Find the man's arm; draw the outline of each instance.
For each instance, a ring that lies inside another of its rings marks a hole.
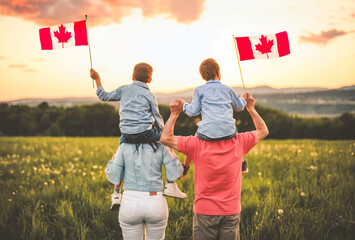
[[[171,113],[169,118],[165,124],[164,128],[161,135],[160,142],[167,146],[177,150],[178,146],[178,143],[177,136],[174,135],[174,127],[177,119],[182,110],[183,102],[181,99],[175,99],[171,102],[170,107]]]
[[[250,93],[248,93],[247,98],[247,103],[246,108],[253,120],[256,130],[252,132],[256,133],[255,134],[257,139],[257,142],[259,142],[266,137],[269,133],[267,126],[263,120],[260,116],[255,109],[255,101],[253,97],[252,97]]]

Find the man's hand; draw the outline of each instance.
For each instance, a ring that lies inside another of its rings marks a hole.
[[[170,104],[170,106],[171,114],[175,114],[179,115],[182,112],[184,103],[185,101],[181,99],[174,99]]]
[[[100,80],[100,76],[99,75],[94,69],[90,69],[90,77],[95,80]]]

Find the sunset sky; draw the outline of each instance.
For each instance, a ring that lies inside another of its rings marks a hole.
[[[268,85],[276,88],[289,87],[318,87],[335,88],[355,84],[355,0],[349,0],[167,0],[77,0],[0,0],[0,101],[4,101],[25,98],[51,98],[96,96],[89,76],[90,62],[88,47],[84,46],[52,51],[41,51],[38,29],[84,19],[84,15],[88,14],[89,38],[92,54],[93,66],[100,74],[104,88],[108,91],[132,82],[131,78],[134,65],[139,62],[147,62],[154,67],[153,80],[149,87],[152,92],[173,92],[195,87],[204,84],[199,74],[198,67],[204,59],[211,57],[217,60],[221,67],[222,83],[232,86],[242,86],[232,35],[241,36],[249,36],[287,31],[289,36],[291,54],[281,58],[269,60],[253,60],[240,62],[246,87]]]

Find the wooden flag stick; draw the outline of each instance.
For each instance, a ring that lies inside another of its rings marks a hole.
[[[88,28],[87,26],[87,31],[88,45],[89,52],[90,58],[90,62],[91,68],[93,68],[92,63],[91,51],[90,46],[88,32]],[[87,15],[85,15],[86,23],[86,27],[87,25]],[[93,88],[95,88],[94,81],[94,79],[92,79],[93,83]]]
[[[236,36],[232,35],[235,48],[237,56],[238,64],[240,72],[241,78],[243,85],[244,92],[246,92],[245,87],[245,86],[242,74],[240,63],[238,50],[235,37]]]

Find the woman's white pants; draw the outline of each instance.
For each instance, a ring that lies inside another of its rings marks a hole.
[[[119,212],[119,221],[122,231],[125,240],[132,239],[136,240],[143,239],[143,232],[145,227],[146,240],[157,240],[165,238],[165,230],[167,223],[169,214],[166,199],[163,197],[162,192],[157,192],[157,195],[150,196],[150,192],[142,192],[125,190],[123,194],[121,205]]]

